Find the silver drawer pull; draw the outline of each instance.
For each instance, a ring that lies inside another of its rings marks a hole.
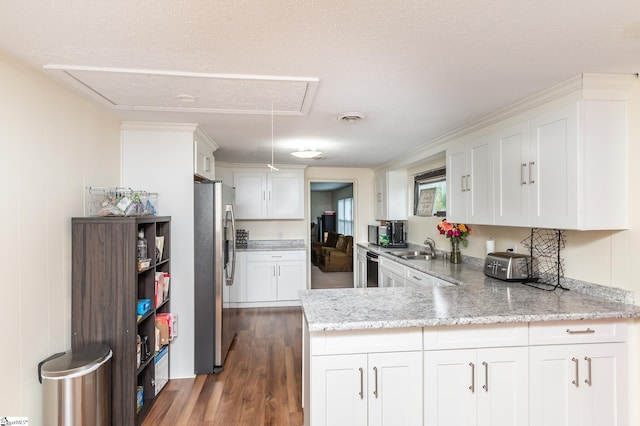
[[[579,387],[579,361],[577,358],[573,357],[571,360],[575,363],[575,379],[571,382],[577,387]]]
[[[363,390],[363,384],[364,386],[363,379],[363,368],[360,367],[359,369],[360,375],[360,390],[359,395],[362,400],[364,395]]]
[[[584,360],[588,362],[587,363],[588,368],[587,369],[587,378],[584,382],[588,385],[591,386],[592,384],[592,370],[591,372],[592,361],[590,357],[586,357],[585,355]]]
[[[484,365],[485,375],[485,384],[481,387],[486,391],[484,392],[488,392],[488,373],[489,375],[488,368],[488,363],[484,361],[482,363],[483,367]]]
[[[595,330],[593,330],[589,328],[585,329],[587,330],[574,330],[566,329],[566,333],[571,334],[590,334],[595,333]]]
[[[474,363],[470,362],[469,365],[471,368],[471,385],[467,388],[472,392],[470,393],[474,393],[475,389],[475,367]]]
[[[414,275],[411,277],[417,281],[421,281],[422,280],[421,278]]]

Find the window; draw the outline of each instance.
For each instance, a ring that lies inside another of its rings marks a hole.
[[[353,235],[353,197],[338,199],[338,209],[337,213],[338,225],[338,232],[344,235]]]
[[[423,173],[415,176],[414,183],[414,215],[419,216],[446,216],[446,167]]]

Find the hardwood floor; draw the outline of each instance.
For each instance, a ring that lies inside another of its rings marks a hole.
[[[171,379],[144,421],[142,426],[185,425],[244,425],[299,426],[304,424],[301,403],[302,312],[300,308],[258,308],[254,309],[240,309],[238,315],[240,330],[230,350],[222,373],[215,375],[199,375],[194,379]]]

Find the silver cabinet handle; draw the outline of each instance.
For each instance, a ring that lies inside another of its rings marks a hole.
[[[595,330],[593,330],[589,328],[585,329],[587,330],[574,330],[566,329],[566,333],[571,334],[590,334],[595,333]]]
[[[571,382],[577,387],[579,387],[579,361],[577,358],[573,357],[571,360],[575,363],[575,379]]]
[[[527,164],[526,163],[522,163],[521,166],[521,185],[526,185],[527,183],[526,179],[524,177],[525,169],[527,166]]]
[[[475,367],[474,363],[470,362],[469,365],[471,368],[471,384],[468,389],[473,393],[474,393],[475,389]]]
[[[464,192],[466,191],[465,186],[465,175],[462,175],[461,178],[461,191]]]
[[[263,201],[266,201],[266,191],[263,191]]]
[[[471,187],[470,183],[471,175],[466,175],[466,187],[467,191],[471,191]]]
[[[533,166],[535,165],[535,161],[534,163],[533,161],[529,163],[529,182],[530,184],[534,184],[535,182],[532,177],[533,171]]]
[[[273,275],[275,278],[276,274],[276,267],[274,264],[273,269]]]
[[[488,393],[488,363],[483,361],[482,364],[484,366],[485,374],[485,384],[482,386],[486,393],[487,391]]]
[[[377,367],[373,367],[374,375],[374,391],[373,393],[376,398],[378,398],[378,372]]]
[[[422,278],[418,277],[414,275],[412,275],[412,278],[417,281],[422,281]]]
[[[587,361],[587,379],[585,379],[585,383],[590,386],[592,385],[592,378],[591,369],[592,365],[591,358],[586,356],[585,355],[584,360]]]
[[[278,276],[281,276],[280,264],[279,266],[278,264]]]
[[[363,368],[359,368],[360,376],[360,390],[359,395],[362,400],[364,395],[363,392]]]

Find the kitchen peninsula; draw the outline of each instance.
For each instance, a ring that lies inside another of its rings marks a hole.
[[[484,277],[481,267],[465,264],[453,265],[434,260],[421,262],[420,270],[454,281],[456,285],[421,287],[315,290],[300,292],[304,314],[303,360],[305,424],[411,424],[420,425],[483,424],[487,418],[502,419],[502,424],[531,425],[565,424],[567,417],[592,416],[588,424],[625,425],[629,419],[628,347],[627,338],[628,319],[640,317],[640,307],[572,290],[543,291],[518,283],[509,283]]]

